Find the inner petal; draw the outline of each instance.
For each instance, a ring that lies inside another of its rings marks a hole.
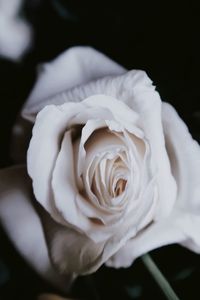
[[[115,213],[120,214],[124,211],[126,211],[131,204],[129,200],[138,196],[138,185],[141,175],[142,161],[144,160],[145,150],[145,145],[144,141],[133,134],[127,131],[122,128],[121,132],[116,129],[111,130],[107,126],[94,130],[83,144],[85,152],[85,160],[82,160],[83,166],[83,172],[81,175],[83,182],[83,187],[85,191],[85,195],[89,202],[97,208],[106,213],[105,221],[110,214],[114,217]]]
[[[127,180],[120,178],[117,182],[115,188],[115,197],[119,196],[120,195],[124,192],[127,182]]]
[[[91,190],[96,197],[100,205],[108,208],[115,207],[122,204],[124,201],[124,197],[118,197],[122,194],[125,189],[128,177],[129,170],[126,164],[123,160],[127,157],[122,153],[126,151],[119,150],[115,153],[114,151],[111,156],[110,151],[102,153],[101,157],[99,158],[93,173],[92,178]]]

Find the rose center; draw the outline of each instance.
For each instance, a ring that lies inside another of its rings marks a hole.
[[[123,179],[119,179],[116,184],[115,189],[115,197],[119,196],[120,195],[124,192],[126,186],[127,180]]]

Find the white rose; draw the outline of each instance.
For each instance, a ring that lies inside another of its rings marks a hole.
[[[18,249],[43,276],[47,276],[47,269],[52,268],[52,275],[50,279],[54,281],[55,276],[52,265],[62,274],[83,274],[94,272],[104,263],[110,266],[119,267],[129,266],[137,257],[155,248],[172,243],[179,243],[196,252],[200,252],[200,235],[198,231],[200,223],[200,148],[190,135],[186,126],[171,106],[161,101],[159,96],[145,72],[133,70],[129,72],[91,48],[77,47],[65,52],[51,63],[43,67],[36,85],[22,111],[22,117],[33,123],[33,135],[29,145],[27,165],[29,175],[32,178],[35,210],[32,205],[27,176],[23,167],[0,171],[1,187],[0,215],[5,228]],[[15,128],[17,136],[15,145],[26,138],[27,132],[24,122],[20,121]],[[13,151],[17,160],[19,153]],[[47,250],[50,256],[49,262]]]

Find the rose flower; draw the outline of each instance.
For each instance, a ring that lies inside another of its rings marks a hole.
[[[65,52],[51,63],[43,66],[36,84],[28,100],[25,104],[14,130],[14,138],[12,150],[16,163],[21,162],[25,164],[2,170],[0,174],[0,215],[3,226],[19,251],[41,274],[56,284],[61,286],[65,275],[71,277],[81,274],[87,274],[95,271],[103,264],[114,267],[128,267],[139,256],[153,249],[167,244],[178,243],[196,252],[200,251],[200,235],[198,231],[200,224],[200,148],[190,135],[186,126],[171,105],[161,101],[160,97],[152,83],[144,71],[134,70],[129,72],[103,55],[90,48],[76,47]],[[24,154],[27,150],[26,140],[28,140],[27,164]],[[28,139],[33,125],[32,138]]]

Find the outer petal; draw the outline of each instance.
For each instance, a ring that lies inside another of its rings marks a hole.
[[[32,197],[30,181],[26,173],[25,167],[16,167],[14,168],[5,169],[0,171],[0,220],[6,232],[17,249],[34,269],[43,277],[59,287],[66,290],[68,282],[69,284],[72,278],[66,277],[61,276],[55,272],[49,259],[45,240],[40,220],[32,205],[31,200]]]
[[[142,129],[143,127],[145,137],[149,142],[151,150],[152,161],[154,162],[155,171],[157,174],[157,178],[158,190],[160,202],[157,208],[157,212],[156,219],[161,219],[169,215],[169,214],[173,208],[176,198],[176,184],[171,172],[169,160],[166,150],[162,124],[161,107],[162,103],[159,95],[152,84],[151,80],[148,77],[144,72],[138,72],[135,76],[135,81],[136,83],[134,88],[132,88],[131,81],[126,81],[126,86],[127,90],[132,90],[133,98],[129,98],[127,104],[133,109],[137,111],[140,117],[141,123]]]
[[[182,242],[185,238],[185,234],[180,229],[177,225],[177,219],[179,215],[173,211],[173,215],[158,222],[153,223],[142,231],[135,237],[131,239],[114,255],[106,262],[107,267],[108,266],[117,268],[122,267],[129,267],[133,262],[136,258],[156,248],[166,245],[174,243],[178,243]]]
[[[57,58],[50,63],[42,65],[39,76],[38,80],[28,100],[25,105],[22,113],[28,118],[29,118],[33,110],[37,110],[37,106],[39,108],[38,111],[48,104],[48,99],[57,94],[70,89],[76,86],[88,83],[90,81],[109,75],[116,75],[124,73],[125,69],[107,57],[103,54],[89,47],[73,47],[57,57]]]
[[[45,208],[51,214],[58,220],[58,218],[61,223],[62,221],[55,208],[52,195],[51,182],[52,177],[52,173],[56,159],[60,149],[61,138],[63,134],[66,129],[68,120],[78,109],[79,112],[80,108],[79,105],[75,105],[74,103],[68,103],[68,112],[64,113],[55,106],[47,106],[38,114],[36,123],[33,129],[33,136],[30,143],[28,151],[27,160],[27,164],[28,172],[30,176],[33,180],[33,187],[36,198]]]
[[[124,73],[126,70],[103,54],[90,47],[74,47],[64,52],[52,61],[53,62],[43,64],[39,69],[39,75],[34,88],[25,104],[21,114],[27,119],[33,121],[37,113],[48,104],[60,104],[60,98],[56,97],[51,102],[52,97],[59,93],[66,91],[75,87],[108,75],[118,75]],[[27,130],[29,126],[28,127],[19,117],[13,129],[13,140],[12,144],[18,149],[11,155],[17,163],[25,162],[25,158],[24,153],[27,149],[27,139],[29,139],[31,133],[31,129]],[[67,98],[62,97],[61,103],[66,102]],[[72,101],[77,101],[75,97]]]
[[[65,221],[64,226],[69,224],[77,228],[81,231],[85,232],[91,227],[91,223],[82,213],[77,205],[77,198],[81,197],[81,201],[86,201],[79,194],[76,184],[75,180],[74,171],[74,164],[73,149],[71,140],[71,136],[70,132],[66,132],[63,139],[61,149],[58,155],[53,173],[52,180],[52,188],[56,207],[59,213],[61,214]],[[69,230],[66,228],[67,232]]]
[[[96,243],[83,234],[76,231],[71,228],[68,228],[62,225],[55,222],[43,208],[40,211],[41,217],[44,227],[50,255],[52,261],[60,273],[76,272],[78,275],[90,272],[96,267],[96,260],[99,259],[101,260],[101,255],[103,251],[104,243]]]
[[[170,158],[171,166],[172,171],[177,183],[178,190],[177,199],[177,205],[182,209],[200,216],[200,147],[198,143],[193,139],[189,132],[187,127],[178,115],[174,108],[169,104],[163,102],[162,110],[162,114],[165,137],[168,154]]]

